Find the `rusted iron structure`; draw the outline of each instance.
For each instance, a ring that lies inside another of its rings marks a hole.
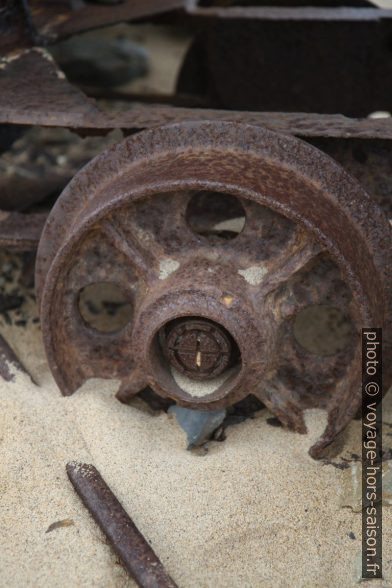
[[[392,12],[373,7],[367,2],[349,2],[353,7],[317,7],[215,6],[182,1],[124,1],[112,6],[81,3],[77,10],[66,2],[5,2],[1,10],[0,123],[4,132],[19,126],[65,127],[86,136],[121,128],[128,138],[95,158],[74,177],[53,206],[42,232],[44,217],[8,212],[0,217],[0,244],[24,250],[38,244],[36,283],[45,346],[50,367],[63,394],[71,394],[90,376],[121,379],[118,397],[125,402],[149,385],[156,393],[186,407],[208,410],[231,406],[251,394],[260,399],[286,427],[305,433],[304,408],[319,407],[328,409],[328,428],[309,452],[317,459],[356,414],[361,405],[360,330],[364,326],[384,327],[384,387],[391,383],[392,256],[389,217],[391,209],[392,118],[369,118],[371,112],[392,110]],[[73,33],[107,24],[140,19],[169,22],[195,30],[195,36],[179,75],[178,91],[199,98],[204,108],[132,104],[127,111],[107,112],[67,81],[44,47]],[[338,308],[352,321],[352,332],[345,348],[323,358],[306,351],[293,337],[293,323],[302,308],[322,305]],[[132,306],[132,317],[122,329],[108,333],[97,332],[84,321],[78,309],[78,297],[87,285],[114,281]],[[180,377],[187,379],[188,387],[179,385]]]

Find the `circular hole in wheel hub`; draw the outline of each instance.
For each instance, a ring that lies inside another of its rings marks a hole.
[[[306,307],[299,312],[294,320],[293,329],[294,336],[297,341],[307,352],[322,356],[330,356],[341,352],[346,349],[353,337],[354,333],[354,328],[351,321],[342,310],[326,305],[319,304]]]
[[[187,206],[186,217],[187,222],[192,231],[210,241],[231,240],[238,236],[244,228],[246,220],[245,215],[245,211],[239,199],[232,195],[216,192],[202,191],[194,194],[191,198]]]
[[[240,352],[238,346],[233,338],[225,328],[217,323],[208,319],[197,317],[185,317],[171,321],[161,328],[159,335],[160,343],[164,356],[171,366],[189,378],[195,380],[210,380],[219,376],[227,370],[240,362]]]
[[[117,332],[126,326],[130,321],[132,317],[133,309],[132,305],[127,297],[118,285],[110,282],[95,282],[87,285],[79,291],[77,302],[78,309],[81,317],[86,325],[96,331],[109,334]]]

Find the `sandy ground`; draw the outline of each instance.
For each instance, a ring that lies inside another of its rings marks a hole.
[[[266,419],[271,415],[265,410],[257,413],[256,418],[228,428],[226,442],[209,442],[206,452],[190,452],[185,450],[185,437],[174,418],[164,413],[154,414],[140,401],[138,406],[124,406],[114,399],[117,383],[92,380],[70,398],[61,397],[46,363],[34,302],[25,290],[26,301],[20,310],[10,312],[11,326],[2,319],[0,330],[24,361],[38,385],[33,384],[25,374],[15,371],[15,381],[0,384],[0,585],[10,587],[25,586],[66,587],[70,586],[119,587],[132,585],[102,534],[76,496],[65,474],[65,464],[72,459],[94,463],[160,557],[180,588],[203,587],[356,586],[360,577],[361,517],[357,505],[359,496],[355,489],[356,462],[344,469],[311,460],[306,451],[325,426],[325,413],[314,410],[307,413],[308,436],[301,436],[269,425]],[[375,581],[374,586],[392,586],[392,511],[387,506],[384,510],[384,581]],[[341,458],[360,453],[360,422],[353,422],[347,431],[339,454],[332,459],[335,464],[342,464]],[[392,423],[392,403],[390,398],[385,403],[385,423]],[[392,427],[385,425],[385,449],[391,444]],[[46,532],[51,524],[69,518],[68,525]],[[28,319],[26,326],[15,326],[18,316]]]

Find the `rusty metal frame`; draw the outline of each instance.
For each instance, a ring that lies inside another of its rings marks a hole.
[[[122,185],[116,174],[130,173],[127,166],[134,165],[132,181],[139,182],[135,194],[127,193],[127,198],[137,198],[168,190],[180,185],[182,189],[207,188],[211,183],[211,174],[219,175],[218,165],[230,158],[225,150],[229,140],[236,155],[217,184],[221,190],[268,205],[303,225],[329,249],[342,269],[354,295],[358,322],[386,326],[386,357],[391,355],[391,293],[389,228],[386,219],[360,186],[324,156],[294,137],[302,137],[311,142],[335,140],[365,141],[374,140],[387,142],[392,139],[392,119],[351,118],[336,114],[242,111],[134,105],[127,111],[107,112],[69,83],[45,50],[39,47],[29,48],[32,43],[44,45],[56,38],[75,32],[75,19],[63,20],[67,24],[58,26],[51,21],[38,25],[33,11],[28,15],[35,31],[26,44],[14,43],[17,50],[0,58],[0,124],[66,127],[82,134],[104,134],[113,129],[121,129],[126,135],[145,130],[91,163],[71,184],[53,210],[41,240],[37,270],[37,288],[41,299],[44,335],[51,368],[63,392],[72,393],[86,375],[82,369],[72,375],[72,366],[55,355],[61,336],[60,327],[54,331],[57,285],[62,270],[61,263],[68,267],[70,251],[88,225],[101,222],[96,213],[112,211]],[[198,8],[194,3],[154,1],[144,6],[146,16],[165,9],[182,8],[182,17],[198,26],[209,27],[210,23],[263,21],[284,22],[379,22],[391,19],[392,11],[373,9]],[[322,438],[310,451],[317,458],[355,414],[359,406],[358,367],[359,355],[352,358],[357,368],[346,376],[347,394],[329,404],[329,422]],[[318,194],[320,208],[314,218],[294,187],[290,203],[279,193],[276,201],[265,199],[248,159],[268,167],[266,154],[270,148],[269,159],[280,158],[271,176],[278,185],[280,174],[287,174],[295,187],[300,184],[309,197]],[[137,392],[148,382],[165,397],[167,389],[142,369],[147,357],[139,354],[140,365],[131,375],[125,374],[120,396],[124,398]],[[42,216],[29,226],[30,233],[18,241],[12,240],[12,223],[22,219],[10,216],[11,224],[0,225],[0,242],[20,249],[34,247],[42,225]],[[304,425],[300,408],[288,400],[284,410],[262,394],[262,399],[287,425],[303,433]],[[163,145],[179,154],[185,169],[174,172],[160,152]],[[253,187],[233,177],[232,170],[237,169],[240,161],[250,169]],[[139,18],[143,15],[138,2],[132,15],[129,3],[125,1],[115,18]],[[95,195],[94,211],[85,207],[81,222],[74,201]],[[150,155],[155,152],[160,164],[154,186],[145,184],[145,177],[150,177],[154,168]],[[100,210],[97,203],[102,198],[97,186],[100,177],[113,203],[102,200]],[[227,399],[216,398],[211,404],[215,407],[239,400],[238,389]],[[199,165],[193,169],[186,156],[187,151],[197,155]],[[105,225],[122,252],[127,245]],[[102,8],[92,26],[103,24],[106,11]],[[184,298],[187,314],[191,315],[192,301]],[[391,380],[389,365],[384,373],[386,385]],[[143,341],[143,322],[140,318],[138,337]],[[253,379],[245,379],[241,386],[244,391]],[[201,161],[210,175],[205,177],[200,169]],[[68,234],[64,233],[64,214],[69,217],[66,225]],[[245,136],[247,142],[246,155],[241,148]],[[220,309],[214,318],[226,320]],[[287,171],[291,166],[296,172],[292,178]],[[323,214],[331,227],[323,227]],[[178,395],[177,399],[187,405],[187,399]],[[291,146],[293,157],[287,155],[287,146]],[[133,253],[138,257],[138,248],[131,247]],[[244,325],[253,328],[246,317]],[[77,213],[77,223],[72,216],[72,211]],[[89,196],[84,191],[88,184]],[[369,216],[373,227],[368,226]]]
[[[0,124],[19,125],[37,125],[47,127],[65,127],[86,134],[106,133],[113,129],[121,129],[128,132],[133,132],[169,123],[190,120],[217,120],[239,122],[263,126],[279,132],[305,137],[323,137],[371,139],[392,139],[392,119],[354,119],[339,115],[309,113],[241,112],[208,109],[134,105],[129,110],[116,113],[103,112],[95,101],[70,84],[49,55],[44,49],[36,48],[31,50],[24,50],[0,59]]]
[[[337,7],[325,7],[301,6],[295,7],[269,6],[251,6],[209,7],[204,8],[197,6],[197,2],[190,2],[185,8],[186,14],[203,19],[235,20],[290,21],[317,21],[334,22],[338,21],[357,22],[364,22],[379,21],[392,18],[392,10],[373,7],[375,8]]]
[[[0,4],[0,52],[20,48],[30,47],[35,45],[46,46],[74,34],[100,27],[112,25],[121,22],[135,20],[160,14],[184,7],[184,0],[124,0],[116,5],[97,5],[80,2],[77,7],[67,0],[54,1],[49,0],[4,0]]]

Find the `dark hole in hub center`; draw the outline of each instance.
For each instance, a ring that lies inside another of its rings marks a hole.
[[[216,377],[240,361],[240,351],[234,339],[224,327],[210,320],[197,317],[187,317],[170,321],[160,330],[159,337],[161,346],[165,357],[172,366],[191,379],[198,380],[208,380]]]

